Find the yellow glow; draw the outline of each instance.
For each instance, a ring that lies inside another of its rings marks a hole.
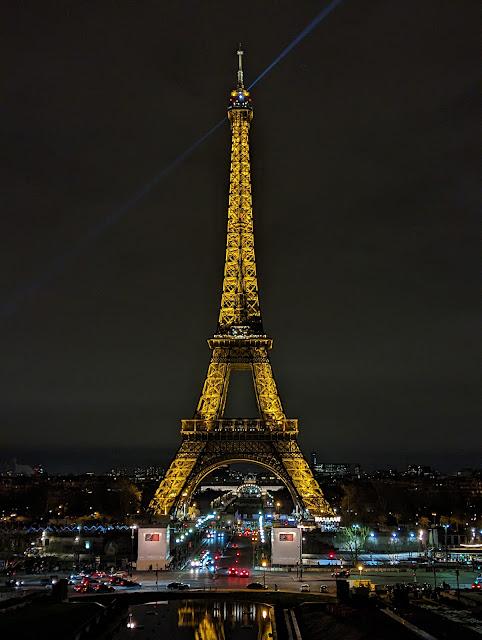
[[[298,432],[297,420],[286,420],[267,352],[272,348],[272,339],[262,333],[254,243],[249,134],[253,113],[250,106],[245,108],[228,109],[228,114],[231,130],[231,157],[226,248],[218,333],[208,341],[212,355],[194,419],[182,421],[182,445],[150,503],[150,510],[158,514],[168,514],[181,508],[203,476],[203,467],[219,462],[219,455],[202,453],[201,441],[207,432],[220,431],[226,434],[224,442],[227,446],[223,455],[226,462],[236,455],[234,441],[239,442],[238,436],[245,438],[245,432],[264,431],[273,444],[273,451],[259,460],[259,450],[247,438],[242,460],[258,461],[268,468],[281,467],[304,506],[313,517],[332,516],[333,512],[305,459],[295,438]],[[231,371],[250,370],[252,374],[260,419],[256,421],[224,421],[224,412]],[[249,92],[243,88],[237,88],[230,93],[234,98],[241,92],[248,98]],[[277,439],[280,434],[289,434],[290,440]]]

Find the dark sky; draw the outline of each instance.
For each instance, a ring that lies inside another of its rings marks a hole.
[[[227,122],[103,233],[79,249],[79,243],[226,114],[227,97],[235,82],[237,42],[243,42],[246,82],[251,83],[329,2],[131,2],[10,2],[3,13],[4,94],[0,294],[2,306],[23,296],[0,326],[0,407],[2,459],[15,454],[28,463],[46,462],[51,471],[126,463],[167,462],[180,442],[180,419],[193,416],[210,357],[206,340],[216,329],[224,261],[230,138]],[[478,3],[473,0],[441,1],[345,0],[254,87],[251,143],[256,244],[261,307],[266,331],[275,340],[271,361],[287,416],[300,419],[300,442],[306,454],[315,448],[321,461],[355,460],[380,466],[428,461],[447,469],[479,462],[477,258],[476,194],[478,187]],[[39,287],[38,281],[49,268],[54,275]],[[70,257],[60,269],[53,266],[62,254]]]

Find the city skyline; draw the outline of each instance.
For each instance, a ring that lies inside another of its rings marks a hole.
[[[287,416],[300,419],[300,443],[306,456],[315,448],[321,459],[429,463],[436,458],[447,467],[475,466],[474,442],[478,432],[476,269],[477,48],[475,8],[468,1],[455,7],[413,7],[410,11],[373,1],[363,7],[346,0],[312,32],[253,89],[254,119],[251,133],[255,232],[261,307],[266,330],[274,339],[272,364]],[[1,391],[2,457],[25,456],[26,448],[73,461],[89,448],[92,457],[129,456],[140,449],[167,465],[180,442],[180,419],[192,417],[210,356],[205,341],[215,328],[222,282],[229,160],[229,126],[225,123],[117,222],[66,262],[64,267],[3,321]],[[2,306],[119,207],[225,114],[226,100],[235,78],[237,41],[244,41],[246,81],[252,81],[315,16],[310,2],[272,12],[248,3],[239,24],[232,24],[228,12],[207,11],[212,23],[197,29],[205,18],[197,5],[161,10],[147,5],[112,15],[106,5],[67,8],[64,13],[10,7],[8,102],[6,230],[2,246]]]

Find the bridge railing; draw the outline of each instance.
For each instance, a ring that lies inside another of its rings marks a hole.
[[[198,433],[214,434],[219,433],[245,433],[286,434],[294,435],[298,433],[298,419],[288,419],[277,421],[268,421],[256,419],[232,419],[210,420],[194,420],[182,420],[182,426],[181,430],[183,434]]]

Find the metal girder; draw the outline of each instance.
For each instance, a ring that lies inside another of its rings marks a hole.
[[[158,490],[155,497],[158,513],[183,512],[190,501],[193,493],[203,478],[220,466],[230,463],[245,461],[256,463],[272,471],[287,487],[295,504],[303,511],[307,511],[314,516],[332,516],[332,511],[316,481],[295,439],[276,439],[266,438],[262,440],[237,439],[233,438],[203,440],[185,440],[169,471]]]
[[[226,252],[223,286],[219,318],[219,327],[224,330],[234,325],[239,326],[261,322],[259,303],[254,244],[249,145],[249,131],[252,112],[247,110],[229,111],[232,135],[230,181]]]
[[[265,347],[254,346],[255,340],[248,338],[236,340],[239,346],[229,347],[214,347],[211,360],[196,413],[196,418],[206,420],[217,420],[223,417],[231,370],[236,369],[244,369],[251,370],[259,415],[266,421],[277,421],[285,419],[284,413],[277,389],[267,351]]]
[[[191,473],[194,466],[200,458],[204,446],[201,441],[190,441],[184,440],[181,445],[163,480],[157,490],[150,504],[150,509],[155,513],[159,515],[169,515],[173,506],[180,495],[182,496],[184,486],[187,478]]]
[[[157,491],[151,504],[151,509],[163,515],[182,510],[191,499],[193,493],[204,477],[217,468],[225,464],[243,461],[256,463],[272,471],[287,487],[294,501],[302,511],[309,511],[312,516],[329,516],[333,513],[311,471],[294,436],[277,437],[266,432],[263,439],[257,439],[253,434],[251,440],[248,433],[246,438],[236,438],[236,433],[224,429],[222,439],[217,437],[202,440],[202,432],[196,433],[195,437],[185,438],[169,470]]]
[[[275,382],[268,354],[273,341],[263,333],[259,302],[254,247],[249,145],[249,132],[252,116],[251,97],[241,84],[231,95],[231,105],[228,109],[232,138],[226,253],[222,294],[217,334],[207,342],[213,353],[193,421],[183,421],[182,432],[183,441],[165,477],[152,500],[150,507],[155,513],[166,515],[185,508],[198,484],[209,472],[226,463],[240,461],[251,461],[272,470],[287,486],[295,503],[304,511],[308,511],[314,516],[330,516],[332,512],[296,441],[297,422],[286,420]],[[223,419],[230,375],[233,368],[251,371],[260,421],[228,421]]]

